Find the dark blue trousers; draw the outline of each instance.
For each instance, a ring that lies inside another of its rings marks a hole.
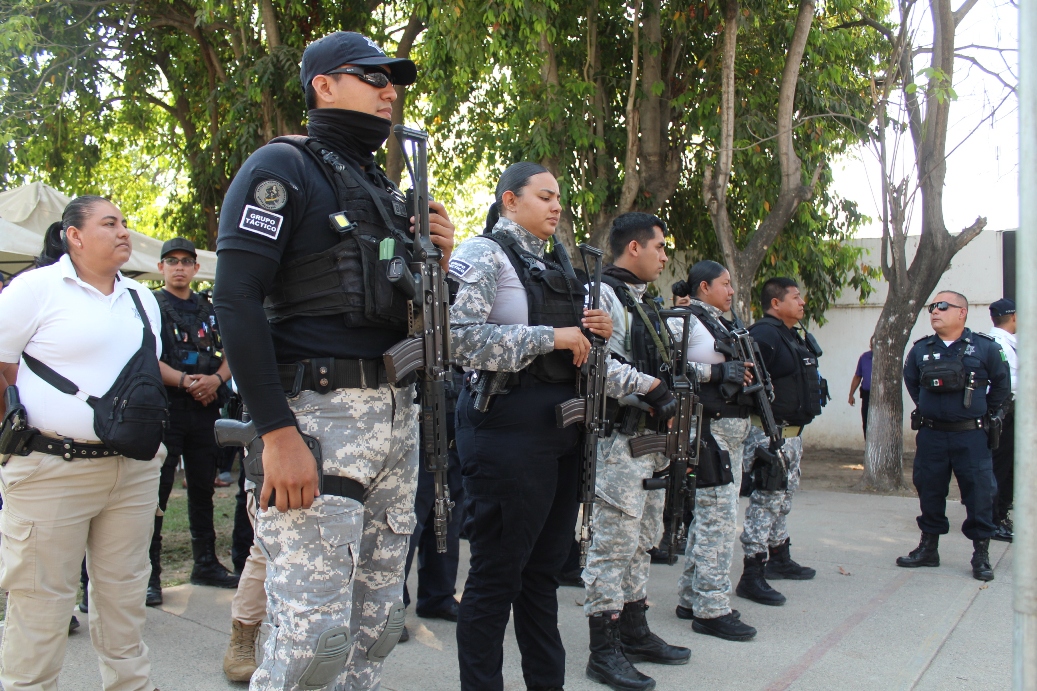
[[[557,577],[571,545],[578,508],[577,489],[579,472],[577,427],[557,428],[554,405],[574,396],[573,385],[544,385],[529,377],[523,384],[496,398],[487,414],[475,412],[469,392],[463,392],[458,402],[457,439],[466,495],[464,526],[471,548],[470,570],[459,609],[457,640],[462,691],[502,691],[503,638],[511,615],[522,659],[523,676],[528,689],[564,686],[565,652],[557,625]]]
[[[427,612],[442,609],[455,596],[459,556],[459,537],[464,501],[464,491],[462,485],[460,463],[456,449],[452,447],[449,455],[448,482],[451,498],[455,505],[448,525],[446,553],[437,553],[434,525],[434,509],[435,491],[433,474],[425,470],[423,451],[421,457],[415,505],[417,524],[411,539],[405,567],[405,580],[409,575],[413,559],[417,552],[418,569],[417,612]],[[409,606],[411,599],[405,582],[404,589],[404,605]],[[454,425],[452,419],[448,424],[451,439]]]
[[[987,446],[987,437],[985,431],[945,432],[924,428],[918,431],[916,439],[917,448],[913,471],[913,482],[918,493],[921,511],[916,523],[922,531],[941,535],[949,533],[949,522],[946,516],[946,499],[952,472],[956,478],[968,516],[962,525],[963,535],[972,540],[989,538],[994,532],[992,512],[997,489],[993,468],[991,453]]]

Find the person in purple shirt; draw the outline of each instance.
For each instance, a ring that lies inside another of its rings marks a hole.
[[[869,350],[863,353],[859,358],[855,374],[851,382],[851,387],[848,400],[849,405],[855,406],[855,393],[860,386],[861,402],[861,411],[864,435],[867,436],[867,429],[872,370],[872,363],[874,339],[872,337]]]

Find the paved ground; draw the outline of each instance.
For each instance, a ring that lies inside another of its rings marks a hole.
[[[789,599],[784,607],[772,608],[733,598],[745,621],[760,629],[755,641],[735,644],[691,632],[689,624],[674,617],[679,566],[653,566],[649,618],[654,630],[669,641],[692,647],[692,663],[681,667],[641,665],[642,670],[657,679],[659,689],[709,688],[777,691],[785,689],[923,689],[927,691],[1011,688],[1011,548],[1001,542],[990,545],[997,579],[987,586],[970,578],[971,544],[957,532],[942,540],[940,569],[897,569],[893,560],[917,545],[916,499],[808,491],[798,495],[791,519],[794,558],[819,570],[814,581],[774,583]],[[149,613],[145,639],[152,650],[153,678],[163,691],[191,691],[245,688],[223,680],[221,663],[229,633],[229,591],[182,586],[166,590],[166,605]],[[400,645],[388,659],[383,687],[387,691],[432,691],[458,689],[454,624],[418,619],[410,612],[411,641]],[[584,677],[588,634],[577,588],[559,590],[561,632],[569,654],[566,690],[605,689]],[[62,689],[97,689],[101,685],[86,626],[71,637],[61,682]],[[505,652],[505,686],[508,691],[524,690],[514,636],[509,634]],[[964,507],[954,502],[948,510],[955,531],[964,518]],[[733,577],[740,575],[740,554]],[[461,568],[459,591],[466,576]]]

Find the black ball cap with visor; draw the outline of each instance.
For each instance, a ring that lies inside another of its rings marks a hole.
[[[304,51],[301,62],[300,77],[304,89],[312,82],[313,78],[347,64],[362,66],[385,66],[389,71],[395,85],[409,85],[414,83],[417,71],[414,62],[408,59],[388,57],[379,46],[367,37],[355,32],[337,31],[309,44]]]
[[[994,317],[999,317],[1011,315],[1016,313],[1016,306],[1014,300],[1003,298],[992,303],[989,307],[990,314]]]
[[[174,251],[183,251],[197,258],[197,254],[195,246],[191,241],[181,237],[176,237],[163,243],[160,256],[162,258]]]

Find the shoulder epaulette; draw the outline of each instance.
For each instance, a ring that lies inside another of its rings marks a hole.
[[[916,345],[932,337],[932,335],[926,335],[912,343]]]
[[[996,343],[996,339],[992,336],[986,333],[982,332],[978,332],[974,331],[973,334],[987,339],[991,341],[995,341]]]

